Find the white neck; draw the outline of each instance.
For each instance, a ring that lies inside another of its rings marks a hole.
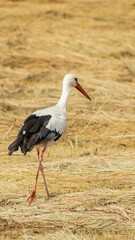
[[[69,84],[65,84],[63,81],[63,84],[61,96],[57,104],[61,106],[61,107],[66,109],[67,103],[68,98],[70,90],[70,85]]]

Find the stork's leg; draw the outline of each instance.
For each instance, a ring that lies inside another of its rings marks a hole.
[[[32,202],[37,200],[36,191],[38,178],[41,165],[41,161],[39,161],[38,166],[36,177],[36,179],[34,187],[28,199],[27,200],[29,206]]]
[[[40,168],[43,178],[46,191],[48,197],[48,199],[50,195],[49,194],[49,193],[46,180],[44,170],[44,168],[42,164],[43,156],[46,150],[46,148],[45,146],[41,152],[40,153],[38,148],[37,150],[38,159],[40,163]]]
[[[46,147],[44,147],[40,153],[38,148],[37,151],[38,157],[38,161],[39,160],[37,172],[36,177],[36,181],[32,192],[31,193],[29,198],[27,200],[29,206],[32,202],[37,200],[36,192],[37,184],[39,173],[40,169],[43,177],[45,187],[47,194],[48,198],[49,197],[49,193],[46,180],[45,177],[44,171],[42,163],[44,152],[45,154]]]

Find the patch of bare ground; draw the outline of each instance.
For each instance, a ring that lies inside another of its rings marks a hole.
[[[1,51],[0,58],[0,121],[1,125],[0,132],[0,239],[35,240],[39,239],[44,240],[85,240],[89,239],[94,240],[131,240],[135,239],[135,129],[135,49],[134,39],[135,17],[135,4],[134,0],[112,1],[94,0],[60,1],[51,0],[45,1],[39,0],[31,1],[17,0],[4,1],[0,0],[0,47]],[[73,72],[77,74],[81,83],[88,92],[92,99],[91,104],[76,91],[72,89],[68,105],[68,123],[67,130],[62,140],[47,151],[44,162],[51,198],[47,199],[41,177],[39,178],[38,193],[38,201],[28,208],[26,201],[33,186],[35,178],[37,163],[35,150],[23,157],[19,151],[10,158],[7,154],[7,147],[15,136],[25,118],[33,111],[55,104],[60,96],[62,79],[67,72]]]

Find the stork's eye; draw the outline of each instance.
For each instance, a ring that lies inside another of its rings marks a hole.
[[[78,82],[78,79],[76,78],[73,79],[77,82]]]

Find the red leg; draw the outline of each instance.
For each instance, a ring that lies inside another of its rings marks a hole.
[[[38,149],[37,152],[39,161],[41,164],[40,163],[40,168],[44,182],[45,187],[48,198],[49,198],[49,193],[46,180],[44,170],[44,168],[42,164],[43,156],[45,152],[46,148],[45,146],[42,151],[39,153]]]
[[[40,153],[38,148],[37,150],[38,158],[42,159],[43,161],[43,156],[46,150],[46,147],[44,147]]]
[[[28,199],[27,198],[28,206],[32,203],[32,202],[37,200],[36,192],[37,184],[39,174],[40,166],[41,168],[41,163],[39,160],[38,168],[36,176],[36,180],[35,185],[32,192],[31,193]]]
[[[28,199],[27,198],[28,206],[32,203],[32,202],[37,200],[36,192],[37,184],[39,173],[40,169],[43,177],[45,187],[47,194],[48,198],[49,197],[49,193],[46,180],[45,177],[44,171],[42,163],[44,152],[45,154],[46,147],[44,147],[40,153],[38,148],[37,151],[38,159],[39,161],[38,168],[36,176],[36,180],[35,185],[32,192],[31,193]]]

